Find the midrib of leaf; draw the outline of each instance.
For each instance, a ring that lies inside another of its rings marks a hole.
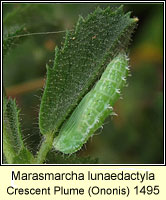
[[[41,133],[45,134],[49,132],[56,132],[61,125],[82,98],[95,83],[96,79],[99,78],[105,68],[112,58],[117,55],[120,50],[127,49],[130,39],[132,33],[136,23],[135,19],[130,18],[130,13],[124,14],[121,6],[116,10],[112,12],[109,7],[106,10],[98,9],[92,14],[88,16],[85,20],[80,17],[76,27],[75,31],[67,32],[64,46],[59,50],[57,47],[56,52],[55,60],[53,68],[47,66],[47,78],[46,85],[41,103],[39,117],[39,124]]]

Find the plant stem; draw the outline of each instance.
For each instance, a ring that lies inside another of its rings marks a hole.
[[[44,140],[41,145],[36,158],[35,161],[36,164],[42,164],[45,160],[47,153],[51,150],[54,137],[53,138],[54,134],[52,132],[47,134],[46,133]]]

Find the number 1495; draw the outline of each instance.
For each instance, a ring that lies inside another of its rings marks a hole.
[[[159,186],[159,185],[152,186],[148,185],[150,186],[137,187],[139,186],[134,187],[136,194],[137,195],[141,194],[148,195],[153,195],[151,194],[158,195],[160,193]]]

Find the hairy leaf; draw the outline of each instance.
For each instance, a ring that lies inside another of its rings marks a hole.
[[[26,160],[26,162],[29,162],[29,158],[32,157],[31,153],[25,148],[23,143],[22,136],[20,128],[19,116],[19,112],[20,112],[17,107],[16,104],[15,100],[11,99],[7,100],[5,96],[3,99],[3,152],[8,163],[21,163],[14,160],[18,157],[21,159],[20,155],[22,155],[22,160]]]
[[[122,6],[115,10],[111,10],[110,8],[103,10],[99,8],[85,19],[80,17],[74,31],[68,32],[67,30],[65,42],[63,46],[60,50],[56,47],[56,54],[53,68],[47,66],[47,77],[46,84],[40,107],[39,122],[40,129],[43,134],[50,132],[56,132],[61,125],[70,114],[84,96],[95,83],[102,73],[112,58],[113,59],[123,48],[126,52],[130,39],[130,38],[136,23],[135,19],[130,18],[130,13],[124,14]]]

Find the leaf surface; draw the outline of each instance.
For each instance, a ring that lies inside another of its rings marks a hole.
[[[112,10],[108,7],[107,9],[103,10],[99,8],[95,10],[95,12],[89,15],[84,19],[80,17],[74,31],[68,32],[67,30],[65,42],[61,49],[56,48],[56,52],[54,66],[52,67],[47,66],[47,79],[41,103],[39,117],[39,126],[42,134],[46,134],[50,132],[57,132],[62,123],[67,119],[86,93],[92,88],[96,81],[97,81],[108,64],[122,49],[126,51],[134,28],[135,28],[136,22],[135,18],[130,18],[130,13],[124,14],[122,6],[115,10]]]
[[[11,99],[7,99],[4,95],[3,100],[3,152],[8,163],[30,163],[30,160],[34,158],[33,157],[32,155],[27,149],[24,145],[23,142],[21,131],[19,119],[19,112],[20,112],[17,107],[15,100]],[[19,162],[16,161],[19,160]]]

